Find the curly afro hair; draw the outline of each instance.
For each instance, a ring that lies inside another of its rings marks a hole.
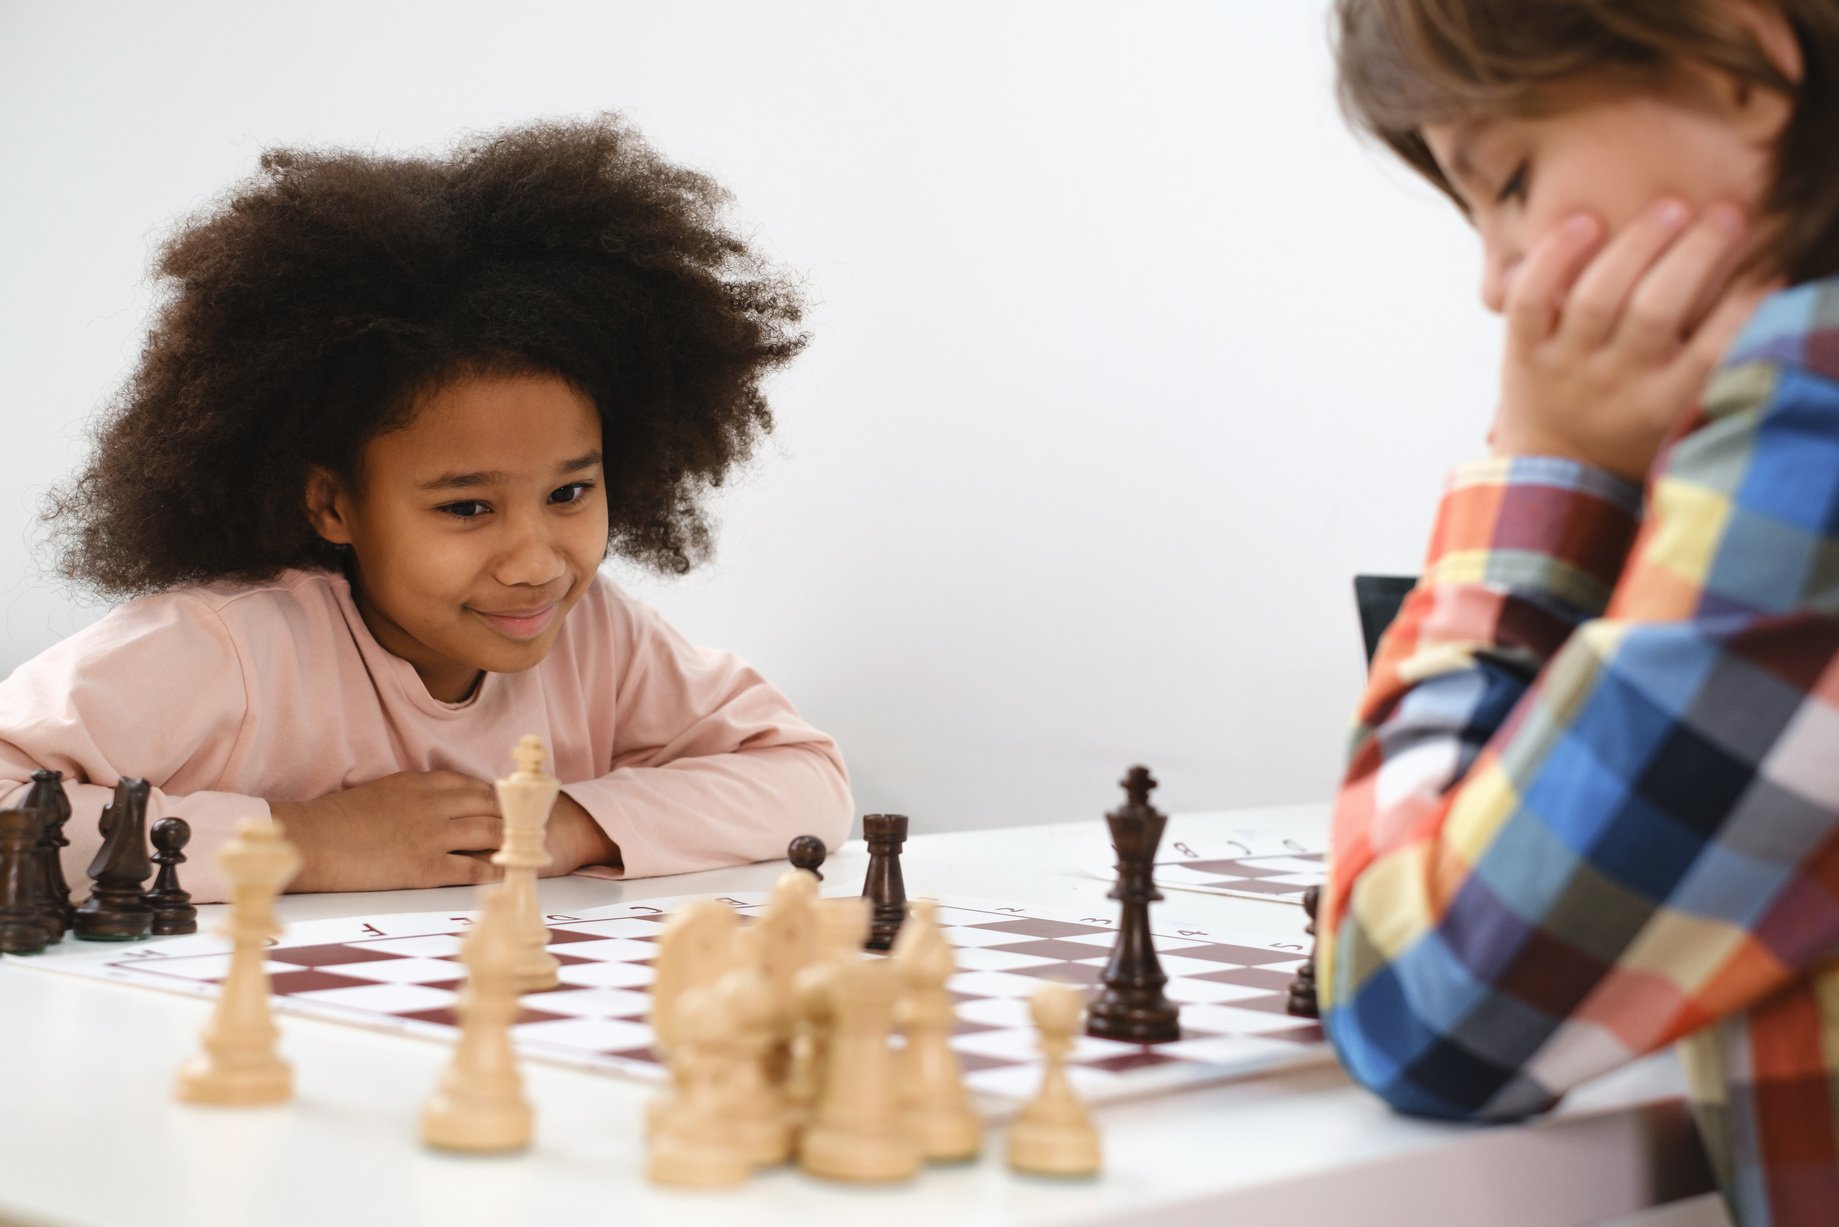
[[[760,380],[804,348],[801,294],[722,224],[726,193],[704,175],[665,162],[625,123],[611,114],[591,121],[538,123],[467,143],[445,159],[379,157],[340,151],[271,151],[225,202],[182,226],[156,265],[167,289],[136,372],[99,422],[88,467],[49,495],[45,509],[64,576],[105,596],[128,596],[222,578],[260,580],[288,567],[339,567],[338,555],[308,527],[303,499],[309,465],[353,480],[367,440],[407,421],[419,397],[465,375],[555,374],[596,404],[606,442],[609,549],[664,572],[683,572],[708,555],[712,535],[700,501],[773,425]]]

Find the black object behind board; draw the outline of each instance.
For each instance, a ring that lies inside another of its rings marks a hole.
[[[1371,664],[1381,637],[1396,615],[1405,597],[1418,581],[1414,576],[1355,575],[1354,588],[1361,624],[1367,662]]]

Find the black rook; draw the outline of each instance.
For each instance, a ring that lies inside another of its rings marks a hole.
[[[890,951],[905,915],[906,898],[899,856],[908,832],[908,817],[896,814],[870,814],[863,817],[864,833],[870,857],[863,892],[873,903],[867,950]]]

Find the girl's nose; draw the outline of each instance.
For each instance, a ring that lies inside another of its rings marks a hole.
[[[516,531],[499,560],[496,577],[504,584],[542,587],[551,584],[565,574],[566,566],[562,553],[549,538],[540,522],[526,524]]]

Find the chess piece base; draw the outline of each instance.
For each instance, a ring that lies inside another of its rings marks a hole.
[[[956,1162],[974,1159],[980,1153],[982,1142],[982,1121],[968,1104],[939,1104],[930,1106],[914,1105],[910,1116],[923,1158],[928,1162]]]
[[[1172,1004],[1161,1007],[1137,1005],[1115,998],[1108,993],[1101,996],[1088,1008],[1086,1034],[1098,1038],[1145,1044],[1172,1042],[1181,1039],[1178,1007]]]
[[[665,1130],[652,1144],[647,1163],[647,1178],[655,1183],[690,1188],[724,1188],[744,1183],[753,1170],[737,1149],[720,1144],[694,1143]]]
[[[465,1102],[443,1095],[438,1095],[425,1106],[422,1116],[422,1138],[427,1144],[440,1149],[471,1153],[500,1153],[521,1150],[529,1147],[533,1132],[533,1110],[522,1100],[500,1103]]]
[[[559,960],[540,945],[521,959],[515,973],[519,994],[554,990],[560,986],[559,975]]]
[[[1087,1125],[1041,1123],[1022,1120],[1012,1127],[1008,1138],[1007,1161],[1012,1169],[1032,1174],[1059,1177],[1081,1177],[1095,1175],[1101,1166],[1101,1150],[1097,1133]]]
[[[920,1149],[907,1134],[897,1130],[875,1129],[848,1130],[835,1126],[815,1126],[804,1135],[799,1151],[799,1167],[810,1174],[839,1180],[874,1182],[905,1180],[917,1174],[921,1164]]]
[[[293,1095],[292,1069],[287,1063],[278,1059],[229,1068],[212,1065],[208,1058],[200,1057],[181,1071],[175,1090],[176,1099],[188,1103],[219,1106],[261,1106],[289,1101]]]
[[[28,955],[42,952],[48,943],[46,931],[42,927],[24,922],[0,923],[0,954]]]

